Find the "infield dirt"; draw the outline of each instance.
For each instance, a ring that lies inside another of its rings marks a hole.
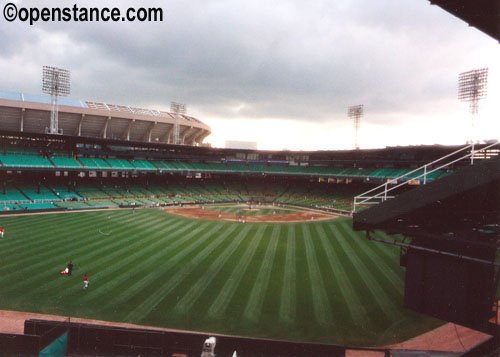
[[[318,221],[338,218],[337,216],[315,212],[309,211],[297,211],[285,214],[265,215],[239,216],[239,215],[208,209],[203,209],[199,207],[187,207],[183,208],[166,208],[165,211],[166,212],[189,218],[217,220],[231,221],[236,222],[240,221],[251,222],[280,223],[286,223],[312,221]]]

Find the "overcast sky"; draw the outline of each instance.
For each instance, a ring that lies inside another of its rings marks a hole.
[[[41,94],[41,71],[44,64],[72,70],[72,98],[168,110],[171,101],[186,103],[189,114],[210,125],[213,133],[206,140],[216,146],[224,146],[224,140],[257,141],[260,149],[348,149],[354,146],[354,126],[347,116],[347,106],[364,104],[365,114],[362,120],[359,142],[362,148],[423,144],[460,144],[471,138],[471,122],[467,104],[457,101],[458,73],[489,66],[489,96],[480,103],[476,137],[480,139],[500,139],[500,46],[498,42],[425,0],[251,1],[218,0],[162,1],[145,0],[140,2],[118,1],[77,1],[80,6],[119,7],[123,9],[132,6],[161,7],[164,12],[163,23],[37,23],[31,27],[28,23],[0,21],[0,90]],[[17,6],[72,6],[73,1],[18,1]]]

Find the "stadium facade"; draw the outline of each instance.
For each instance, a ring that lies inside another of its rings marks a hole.
[[[59,98],[59,127],[64,134],[71,136],[110,139],[143,142],[174,143],[174,127],[177,120],[179,127],[179,137],[183,145],[200,145],[211,132],[211,128],[196,118],[182,114],[175,114],[163,111],[146,109],[122,105],[117,105],[98,102]],[[16,131],[37,134],[45,133],[46,129],[50,124],[51,102],[49,96],[34,95],[22,93],[0,91],[0,130]]]

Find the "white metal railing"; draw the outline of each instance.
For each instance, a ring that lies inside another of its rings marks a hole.
[[[473,144],[468,145],[456,151],[418,168],[396,178],[390,179],[383,184],[361,194],[355,197],[354,200],[353,213],[359,205],[370,205],[377,204],[395,196],[390,196],[387,194],[391,191],[408,184],[414,180],[419,180],[423,177],[423,184],[427,183],[429,175],[438,170],[442,169],[462,160],[469,158],[471,159],[471,165],[473,164],[473,160],[475,155],[490,149],[500,144],[500,140],[477,150],[474,149],[475,145]],[[470,148],[472,150],[465,155],[457,159],[454,159],[439,166],[431,169],[430,168],[438,163],[459,153]],[[415,177],[408,177],[411,175],[422,170],[425,172]],[[398,181],[405,178],[408,178],[403,182],[398,184]],[[389,185],[395,185],[390,187]]]

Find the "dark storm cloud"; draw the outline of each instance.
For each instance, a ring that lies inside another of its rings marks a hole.
[[[347,106],[362,103],[372,113],[374,121],[384,118],[384,112],[403,113],[431,105],[438,106],[455,95],[457,64],[453,57],[457,55],[456,31],[467,30],[466,25],[424,1],[407,0],[302,1],[251,2],[250,1],[154,1],[140,2],[141,6],[160,7],[164,10],[164,22],[148,23],[37,24],[32,27],[0,23],[0,62],[5,69],[16,55],[32,78],[18,72],[25,81],[33,81],[39,67],[44,64],[60,65],[72,70],[73,97],[155,108],[167,109],[170,101],[180,101],[206,116],[217,118],[276,118],[321,121],[346,117]],[[80,6],[118,6],[122,9],[139,6],[137,2],[79,2]],[[20,86],[26,90],[39,88],[37,84]],[[61,6],[60,0],[43,3]],[[19,78],[9,78],[10,86]]]

